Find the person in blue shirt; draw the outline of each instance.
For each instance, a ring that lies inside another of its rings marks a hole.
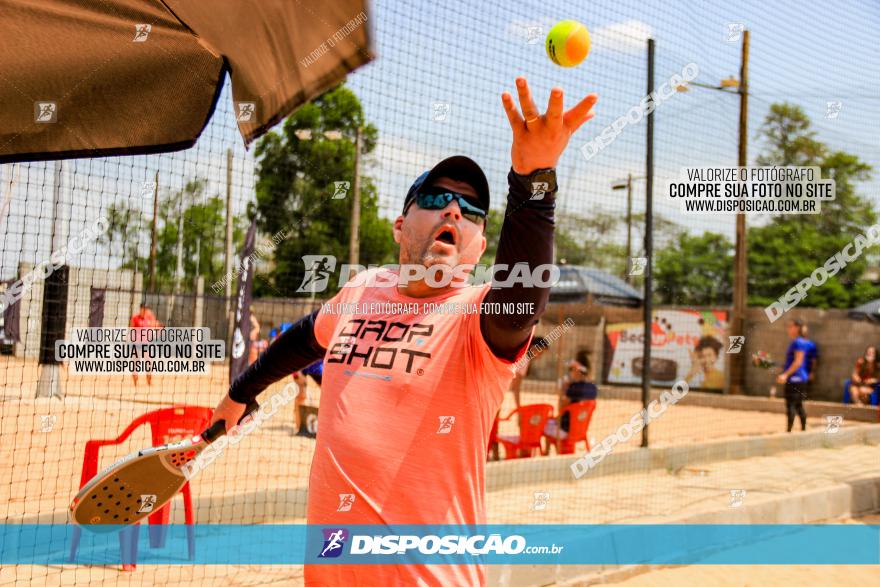
[[[559,390],[558,409],[557,413],[562,413],[568,405],[587,400],[596,400],[598,393],[598,389],[594,383],[590,381],[590,362],[586,351],[579,351],[575,359],[569,362],[569,374],[562,379]],[[566,412],[557,423],[556,418],[550,418],[545,425],[545,433],[550,436],[559,436],[559,430],[567,434],[570,427],[569,416]]]
[[[816,344],[809,336],[808,326],[805,322],[801,328],[801,337],[806,340],[808,347],[806,355],[809,389],[811,388],[817,366],[819,355],[818,349]]]
[[[796,414],[800,418],[802,430],[806,430],[806,422],[807,416],[803,403],[806,398],[807,385],[809,378],[809,374],[807,370],[807,358],[810,347],[807,340],[801,336],[801,330],[804,324],[800,319],[791,319],[787,325],[787,332],[791,342],[787,351],[784,369],[777,378],[777,383],[785,385],[785,395],[787,419],[787,431],[791,432]]]

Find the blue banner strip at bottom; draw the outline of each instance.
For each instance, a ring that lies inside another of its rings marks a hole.
[[[165,532],[164,546],[150,548],[149,532],[138,527],[98,526],[100,533],[70,525],[0,525],[0,564],[55,565],[59,564],[114,565],[122,563],[121,550],[132,556],[131,544],[137,541],[137,564],[408,564],[757,564],[812,565],[835,564],[880,565],[880,525],[494,525],[472,526],[442,525],[358,525],[338,526],[324,525],[171,525],[158,527]],[[188,530],[194,534],[195,558],[188,559]]]

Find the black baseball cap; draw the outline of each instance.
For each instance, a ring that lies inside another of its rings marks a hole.
[[[490,196],[487,178],[478,164],[470,158],[463,156],[452,156],[441,161],[430,170],[425,172],[418,177],[412,185],[407,194],[404,202],[403,209],[405,211],[423,186],[430,186],[439,178],[444,177],[469,184],[475,191],[477,195],[476,204],[488,213],[490,205]]]

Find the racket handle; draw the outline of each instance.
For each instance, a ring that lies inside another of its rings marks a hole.
[[[218,420],[201,434],[201,436],[207,443],[213,443],[218,438],[226,434],[227,432],[225,422],[225,420]],[[258,409],[260,405],[254,400],[247,405],[244,413],[237,423],[240,423],[246,417]]]

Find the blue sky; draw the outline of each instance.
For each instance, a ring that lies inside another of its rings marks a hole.
[[[741,22],[751,31],[749,157],[752,162],[762,146],[755,136],[771,102],[788,100],[805,108],[820,139],[835,148],[853,152],[876,168],[873,180],[858,189],[876,204],[880,195],[880,101],[876,90],[880,69],[880,4],[865,2],[826,2],[612,1],[441,2],[384,0],[374,3],[368,17],[379,58],[351,75],[348,83],[361,99],[368,119],[379,128],[380,142],[363,170],[377,180],[383,213],[395,216],[407,188],[417,175],[444,157],[461,153],[475,158],[488,173],[495,208],[502,206],[509,164],[510,130],[499,99],[502,91],[514,93],[514,78],[525,75],[542,110],[554,85],[564,88],[568,107],[590,91],[600,94],[596,117],[574,136],[558,167],[561,209],[587,214],[599,209],[623,214],[626,201],[610,189],[611,181],[627,174],[644,174],[644,121],[627,127],[614,143],[588,162],[577,150],[645,96],[645,38],[656,38],[656,85],[692,61],[701,69],[697,81],[711,84],[739,71],[740,43],[728,41],[728,24]],[[234,198],[238,215],[253,197],[253,151],[246,152],[233,120],[228,91],[223,94],[217,112],[194,149],[174,154],[68,162],[64,166],[65,228],[70,235],[79,231],[113,202],[123,199],[149,212],[152,196],[140,197],[140,186],[160,168],[162,188],[176,189],[195,175],[209,178],[209,194],[224,193],[226,148],[235,152]],[[664,180],[673,179],[683,166],[735,166],[737,151],[738,97],[698,88],[674,96],[657,109],[655,121],[656,210],[695,232],[710,230],[733,235],[734,216],[683,217],[660,195]],[[16,177],[8,210],[0,216],[0,277],[8,278],[18,261],[44,260],[49,255],[53,164],[0,165],[0,198],[6,194],[11,178]],[[552,64],[544,52],[543,37],[555,21],[572,18],[585,24],[592,33],[593,49],[584,63],[569,70]],[[105,250],[90,248],[74,264],[112,268],[117,260]],[[433,121],[433,103],[449,104],[446,121]],[[843,107],[836,119],[825,117],[828,101],[840,101]],[[643,183],[636,183],[635,209],[643,209]],[[528,43],[528,26],[543,30],[537,43]]]
[[[373,22],[380,58],[351,77],[351,86],[363,98],[368,117],[378,125],[384,141],[377,150],[378,170],[389,206],[400,199],[414,176],[437,159],[458,152],[471,155],[487,169],[496,206],[502,204],[509,158],[510,131],[499,101],[502,90],[514,92],[514,77],[525,74],[540,107],[544,106],[551,87],[563,87],[568,106],[590,91],[600,95],[596,118],[578,131],[559,164],[562,208],[587,214],[598,207],[621,212],[626,204],[607,187],[613,179],[632,173],[643,176],[645,122],[627,127],[614,144],[588,162],[577,150],[646,95],[645,38],[656,39],[656,85],[692,61],[702,71],[697,81],[712,84],[729,75],[739,76],[740,42],[728,42],[728,23],[742,23],[751,31],[749,160],[753,160],[762,147],[755,135],[772,101],[790,100],[804,107],[821,139],[834,148],[852,151],[879,169],[874,181],[860,192],[876,197],[880,174],[880,101],[871,87],[880,71],[880,7],[866,3],[824,3],[714,2],[644,2],[592,1],[588,3],[544,1],[507,3],[423,2],[417,11],[398,2],[377,2]],[[736,165],[739,99],[735,96],[694,87],[689,93],[676,95],[657,109],[655,132],[656,210],[676,219],[676,211],[659,196],[659,187],[685,166]],[[544,34],[555,21],[575,18],[592,31],[594,49],[578,68],[561,68],[548,61],[542,42],[529,45],[526,34],[528,26],[540,26]],[[733,217],[689,217],[688,228],[732,233]],[[431,121],[431,103],[450,102],[450,112],[445,123]],[[825,119],[826,102],[840,100],[843,107],[837,119]],[[637,202],[645,196],[639,187]]]

